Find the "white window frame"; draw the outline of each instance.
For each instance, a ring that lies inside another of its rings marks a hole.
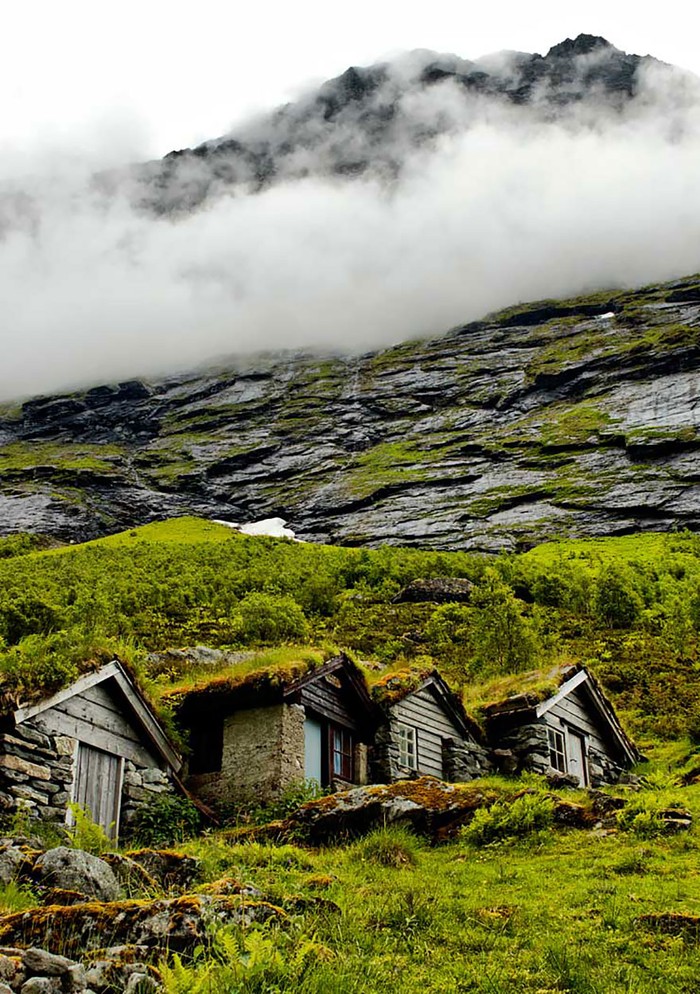
[[[559,730],[548,726],[547,730],[548,734],[548,738],[549,758],[550,766],[559,772],[564,773],[568,772],[568,757],[566,733],[564,729]],[[557,760],[558,758],[562,765],[558,764]]]
[[[399,755],[399,765],[404,768],[417,771],[418,767],[417,732],[416,728],[399,722],[397,729],[397,736]]]

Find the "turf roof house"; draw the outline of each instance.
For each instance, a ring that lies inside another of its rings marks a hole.
[[[485,775],[493,770],[490,752],[483,744],[483,736],[478,726],[467,715],[460,700],[450,689],[437,670],[420,673],[410,672],[389,674],[374,685],[371,694],[385,717],[376,733],[373,755],[373,778],[379,782],[390,782],[418,775],[430,775],[453,782],[464,782]]]
[[[361,670],[343,653],[322,664],[307,660],[290,665],[217,675],[184,691],[174,691],[163,696],[172,705],[181,727],[189,733],[190,747],[187,786],[204,802],[220,810],[242,801],[269,801],[280,795],[287,787],[307,779],[336,790],[368,782],[368,750],[373,738],[376,714]]]
[[[81,677],[61,691],[31,702],[17,701],[9,689],[0,687],[2,703],[0,717],[0,806],[7,815],[23,808],[40,820],[63,823],[71,819],[69,804],[73,801],[89,811],[93,819],[113,838],[126,830],[139,806],[173,789],[173,780],[182,762],[150,706],[123,664],[116,659]]]
[[[597,786],[618,781],[623,772],[643,757],[625,733],[612,706],[594,676],[582,665],[557,668],[549,674],[533,673],[519,678],[520,691],[499,702],[482,707],[488,740],[494,748],[494,755],[504,772],[527,770],[539,773],[570,775],[582,786]]]

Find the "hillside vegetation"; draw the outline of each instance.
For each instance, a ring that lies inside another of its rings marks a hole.
[[[267,924],[207,925],[207,941],[175,957],[154,949],[153,967],[165,994],[410,994],[418,990],[443,994],[694,994],[700,974],[700,839],[696,825],[681,835],[668,835],[663,813],[685,810],[700,818],[696,739],[700,734],[700,538],[687,533],[551,543],[522,554],[489,559],[462,553],[347,549],[246,536],[204,519],[180,518],[76,546],[47,548],[37,538],[11,538],[0,544],[0,664],[3,691],[19,698],[54,688],[116,652],[132,664],[155,699],[193,684],[213,667],[203,659],[165,650],[200,644],[232,650],[221,663],[238,680],[259,668],[284,669],[317,663],[336,646],[349,649],[363,664],[371,682],[438,663],[478,719],[480,706],[516,688],[523,672],[578,658],[591,665],[649,757],[641,786],[609,789],[603,822],[595,822],[602,795],[552,790],[539,777],[493,778],[467,785],[488,802],[456,836],[436,847],[402,828],[384,827],[360,839],[332,839],[320,850],[249,824],[272,813],[247,813],[244,828],[211,831],[186,841],[176,812],[143,819],[144,843],[174,844],[202,861],[203,881],[182,899],[192,909],[200,895],[253,895],[279,909]],[[69,923],[82,907],[49,909],[61,941],[46,938],[41,895],[15,882],[0,888],[0,927],[23,930],[25,939],[74,956],[80,944]],[[475,583],[470,603],[392,603],[399,590],[414,578],[465,576]],[[164,891],[131,891],[145,914]],[[584,813],[570,821],[553,820],[555,805]],[[90,904],[84,913],[116,914],[121,906]],[[73,844],[96,841],[89,827]],[[304,795],[282,799],[288,810]]]
[[[182,518],[137,529],[79,546],[35,550],[35,540],[12,538],[0,544],[0,632],[4,685],[19,694],[49,689],[73,677],[86,659],[117,653],[130,660],[157,691],[196,676],[183,661],[147,660],[146,653],[197,645],[247,651],[286,646],[347,649],[376,676],[390,669],[421,668],[436,662],[473,709],[507,685],[508,675],[576,660],[589,664],[612,696],[633,735],[661,740],[700,735],[700,538],[688,533],[656,534],[551,543],[522,554],[489,559],[463,553],[438,553],[404,549],[359,550],[243,536],[224,526],[198,519]],[[476,583],[470,603],[393,603],[397,594],[411,579],[462,576]],[[303,649],[282,649],[289,657]]]

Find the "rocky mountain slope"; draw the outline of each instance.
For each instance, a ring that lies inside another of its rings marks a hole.
[[[606,112],[618,113],[644,91],[645,73],[664,65],[651,57],[627,54],[600,37],[583,34],[552,47],[546,55],[506,51],[474,61],[429,51],[417,51],[390,62],[351,69],[294,102],[242,125],[233,132],[195,147],[173,151],[164,158],[134,168],[135,200],[158,213],[189,211],[223,194],[262,189],[281,181],[310,176],[356,177],[362,174],[392,182],[413,149],[434,145],[439,137],[464,131],[482,119],[487,107],[502,113],[517,106],[517,118],[524,119],[526,108],[532,120],[551,121],[555,118],[584,120],[587,110],[595,122]],[[694,76],[673,68],[671,88],[698,87]]]
[[[350,544],[394,543],[427,547],[494,550],[532,544],[555,535],[599,535],[700,526],[700,398],[697,368],[700,351],[700,276],[637,291],[607,292],[575,300],[522,305],[432,339],[357,357],[323,356],[295,353],[256,356],[226,368],[149,383],[134,381],[0,408],[0,534],[33,530],[67,540],[79,540],[185,512],[240,522],[278,514],[288,520],[300,538]]]

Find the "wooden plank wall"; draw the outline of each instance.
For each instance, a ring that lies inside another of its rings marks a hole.
[[[31,721],[32,725],[51,734],[59,734],[72,737],[104,751],[129,759],[143,767],[162,767],[162,761],[153,754],[128,716],[124,706],[119,699],[120,693],[118,688],[109,686],[112,681],[106,681],[90,688],[35,716]]]
[[[562,721],[569,726],[587,736],[589,745],[598,751],[615,758],[616,752],[608,737],[601,733],[596,714],[587,700],[586,692],[581,688],[577,688],[550,709],[544,716],[547,724],[554,728],[560,729]]]
[[[444,778],[442,739],[462,739],[462,734],[442,708],[429,688],[423,688],[400,701],[391,709],[391,729],[394,742],[398,742],[398,722],[416,728],[418,772]]]
[[[306,710],[326,718],[335,723],[356,731],[359,725],[358,715],[351,710],[356,701],[356,695],[348,685],[343,677],[339,677],[342,686],[337,687],[323,677],[305,685],[300,691],[301,703]]]

